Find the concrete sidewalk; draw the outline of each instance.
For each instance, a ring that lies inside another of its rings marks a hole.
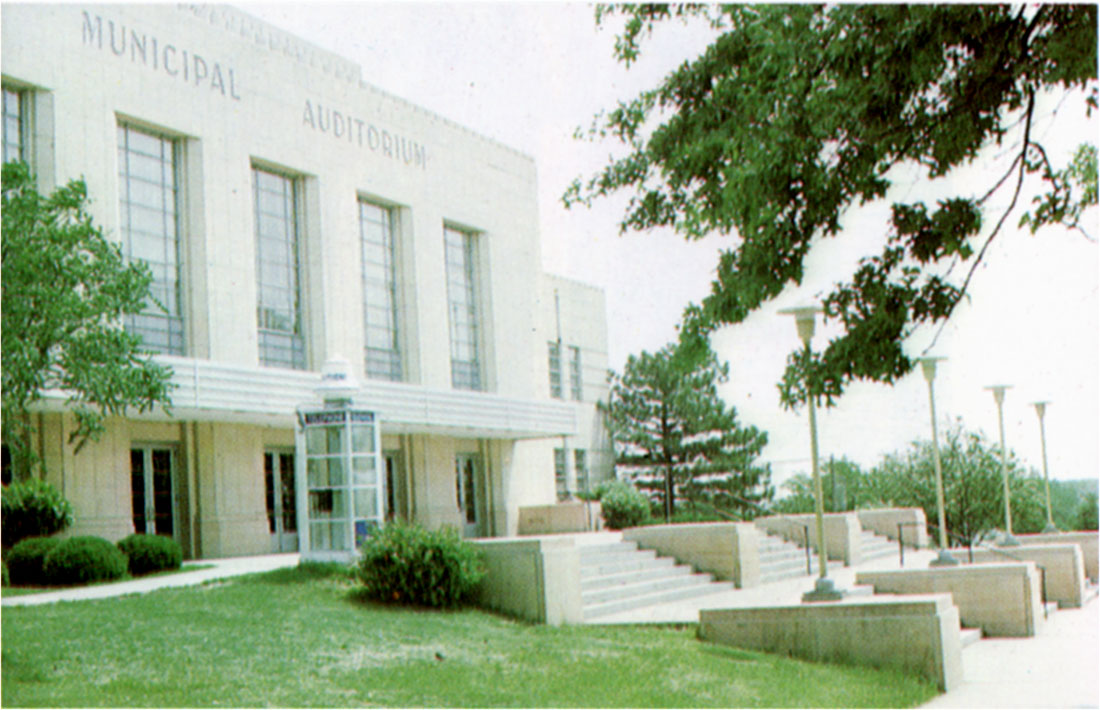
[[[197,585],[216,580],[251,573],[268,571],[279,568],[296,566],[300,560],[298,552],[259,556],[187,561],[189,564],[214,565],[200,570],[98,585],[1,598],[2,607],[39,605],[63,601],[74,601],[100,599],[133,594],[140,594],[157,589]]]

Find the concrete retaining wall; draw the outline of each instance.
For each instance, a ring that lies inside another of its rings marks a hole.
[[[527,539],[482,539],[471,541],[482,551],[487,573],[478,590],[478,602],[481,606],[506,613],[525,620],[552,625],[567,623],[582,623],[583,617],[580,590],[580,563],[579,552],[571,538],[531,538]]]
[[[923,509],[917,508],[894,508],[892,509],[860,510],[856,514],[863,529],[872,531],[893,541],[897,541],[899,532],[898,524],[903,524],[903,538],[906,545],[918,548],[925,548],[929,546],[929,537],[925,515]]]
[[[682,563],[689,564],[698,571],[713,573],[718,580],[732,581],[739,589],[757,586],[760,580],[760,568],[758,542],[759,534],[752,523],[688,523],[634,528],[623,531],[623,540],[636,541],[640,548],[656,550],[660,556],[670,556]]]
[[[809,660],[877,667],[890,667],[917,674],[933,681],[944,691],[953,690],[962,680],[961,646],[958,611],[953,605],[948,594],[907,597],[862,598],[843,602],[754,608],[701,610],[699,636],[704,640],[742,648],[798,657]]]
[[[998,548],[994,550],[975,548],[973,552],[975,563],[1002,562],[1009,561],[1006,555],[1011,555],[1014,559],[1033,562],[1045,568],[1046,596],[1049,601],[1056,601],[1060,607],[1079,607],[1083,604],[1085,589],[1085,577],[1083,561],[1080,547],[1074,544],[1045,544]],[[966,550],[956,550],[951,553],[962,562],[968,559]]]
[[[571,533],[602,530],[603,526],[601,504],[597,502],[574,501],[540,506],[526,506],[518,508],[518,535],[540,535],[560,533]]]
[[[856,576],[856,584],[873,586],[875,594],[949,593],[958,611],[963,626],[980,628],[986,636],[1035,636],[1042,616],[1040,589],[1040,576],[1034,564],[1013,562],[889,571],[858,572]]]
[[[1016,534],[1017,539],[1024,545],[1055,544],[1077,544],[1081,547],[1085,572],[1088,578],[1094,581],[1100,580],[1100,532],[1076,532],[1029,534]]]
[[[848,566],[860,563],[860,523],[856,513],[832,513],[824,515],[824,527],[826,554],[828,559],[841,560]],[[804,525],[809,527],[810,546],[816,552],[817,548],[815,515],[811,514],[758,517],[753,523],[762,527],[771,534],[780,535],[786,540],[795,542],[801,545],[804,543]]]

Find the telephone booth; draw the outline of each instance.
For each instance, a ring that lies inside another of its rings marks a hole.
[[[327,361],[322,371],[322,383],[317,391],[322,401],[320,405],[299,407],[296,437],[297,485],[297,502],[302,559],[318,561],[350,561],[356,557],[361,544],[384,520],[384,490],[385,480],[378,418],[373,411],[355,406],[354,399],[358,386],[347,362],[339,358]]]

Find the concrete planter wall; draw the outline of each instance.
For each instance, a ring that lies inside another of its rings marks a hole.
[[[1016,534],[1017,539],[1024,545],[1077,544],[1081,548],[1085,572],[1088,578],[1095,581],[1100,577],[1100,533],[1094,531],[1084,532],[1045,533],[1035,534]]]
[[[479,605],[530,621],[552,625],[583,622],[580,581],[580,562],[579,553],[571,538],[540,538],[514,539],[481,539],[472,541],[482,553],[486,568],[486,575],[479,588],[477,597]]]
[[[597,501],[573,501],[548,505],[519,507],[518,517],[518,535],[539,535],[596,531],[603,529],[603,522],[601,504]]]

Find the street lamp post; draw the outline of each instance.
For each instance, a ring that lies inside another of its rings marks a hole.
[[[835,601],[844,597],[844,591],[836,588],[833,582],[827,575],[827,563],[824,530],[823,494],[820,474],[815,407],[812,384],[807,374],[807,401],[811,440],[811,466],[814,485],[816,534],[819,563],[819,576],[812,591],[806,592],[802,598],[804,602]],[[823,310],[817,306],[807,306],[780,310],[781,314],[791,315],[795,317],[798,334],[803,344],[808,357],[811,352],[811,341],[815,327],[815,315]]]
[[[1003,546],[1018,546],[1019,542],[1014,537],[1012,531],[1010,493],[1007,465],[1007,454],[1005,442],[1003,419],[1003,406],[1005,391],[1011,386],[1007,385],[994,385],[985,388],[992,391],[997,405],[1001,453],[1001,468],[1003,487],[1005,518],[1005,537],[1001,544]]]
[[[1050,402],[1043,401],[1033,403],[1038,416],[1040,428],[1042,459],[1045,488],[1046,506],[1047,514],[1047,524],[1043,531],[1045,533],[1055,533],[1059,532],[1053,521],[1048,469],[1045,441],[1045,437],[1044,418],[1046,405]]]
[[[925,357],[920,359],[923,374],[928,386],[933,449],[933,457],[936,482],[936,492],[937,496],[939,553],[936,559],[931,562],[931,566],[947,566],[959,564],[957,560],[952,556],[948,548],[944,493],[941,460],[938,445],[938,438],[933,383],[936,371],[936,363],[945,358],[935,357]]]

